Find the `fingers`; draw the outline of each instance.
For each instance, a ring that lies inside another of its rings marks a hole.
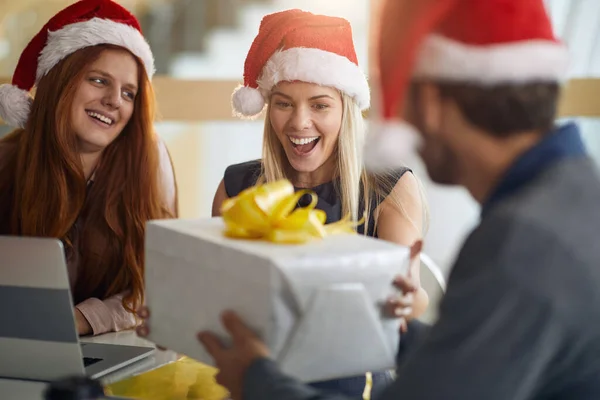
[[[396,318],[408,318],[412,314],[413,310],[412,306],[414,301],[414,297],[412,293],[406,295],[401,297],[394,297],[387,300],[384,306],[384,310],[385,314],[389,317]]]
[[[149,328],[146,324],[142,324],[137,327],[136,328],[136,334],[141,337],[143,338],[147,338],[150,332]],[[165,351],[168,349],[164,347],[157,344],[155,344],[156,348],[160,350]]]
[[[410,278],[402,276],[398,276],[393,280],[393,285],[402,292],[405,293],[410,293],[415,292],[418,288],[413,282]]]
[[[142,320],[140,325],[136,327],[136,331],[137,335],[144,338],[148,336],[149,334],[149,329],[147,325],[146,326],[146,321],[149,317],[149,310],[146,306],[141,306],[136,312],[137,316]]]
[[[408,329],[407,322],[408,321],[404,318],[403,317],[400,321],[400,333],[406,333]]]
[[[145,306],[141,306],[137,311],[138,318],[139,317],[143,319],[148,319],[150,315],[149,309]]]
[[[393,297],[389,299],[389,302],[395,306],[396,308],[400,307],[401,308],[412,307],[412,306],[414,302],[414,295],[413,293],[409,293],[399,297]]]
[[[146,338],[150,335],[150,330],[146,322],[150,318],[150,313],[148,307],[142,306],[136,312],[137,316],[143,320],[141,324],[136,327],[136,334],[142,338]],[[164,347],[156,344],[155,345],[158,350],[165,351],[168,349]]]
[[[226,388],[226,379],[224,379],[224,375],[222,371],[218,370],[220,371],[216,374],[214,378],[216,383],[221,386]],[[225,399],[229,399],[227,396]]]
[[[234,343],[246,340],[250,338],[254,338],[257,336],[255,334],[244,322],[235,312],[229,311],[223,312],[222,319],[223,325],[232,337]]]
[[[423,246],[423,242],[422,240],[418,240],[411,246],[410,251],[410,258],[413,259],[419,255],[422,250]]]
[[[149,329],[144,323],[136,328],[136,331],[137,335],[144,338],[148,336],[149,334]]]
[[[394,303],[391,301],[385,304],[385,313],[388,317],[395,318],[406,318],[412,315],[413,310],[412,306],[407,306]]]
[[[198,339],[202,344],[206,350],[211,356],[214,360],[218,362],[225,349],[218,338],[214,335],[208,332],[202,332],[198,334]]]
[[[401,298],[394,298],[390,299],[385,303],[384,307],[384,311],[385,315],[391,318],[398,318],[400,323],[399,328],[400,333],[406,333],[408,328],[407,323],[408,320],[412,314],[413,311],[412,306],[412,299],[406,299],[405,296]]]

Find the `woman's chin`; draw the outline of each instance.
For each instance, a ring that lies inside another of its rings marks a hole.
[[[288,160],[291,166],[296,172],[305,173],[310,173],[316,171],[322,163],[317,162],[320,160],[311,158],[299,160]]]
[[[93,153],[100,152],[110,145],[111,141],[104,139],[94,138],[90,138],[86,140],[79,140],[79,150],[82,152],[86,152]]]

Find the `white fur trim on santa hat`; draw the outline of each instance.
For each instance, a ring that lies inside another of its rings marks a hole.
[[[560,43],[547,40],[532,40],[510,43],[481,46],[467,45],[440,35],[430,35],[423,43],[417,60],[414,74],[414,78],[429,78],[447,81],[465,81],[482,84],[515,83],[538,80],[543,81],[561,81],[566,79],[568,64],[568,49]]]
[[[28,119],[31,107],[32,99],[30,93],[10,84],[4,84],[0,86],[0,116],[6,124],[13,127],[24,128]]]
[[[82,48],[102,44],[111,44],[125,48],[142,60],[150,80],[155,72],[153,55],[149,45],[140,32],[132,26],[106,19],[94,18],[86,21],[69,24],[56,31],[50,32],[47,42],[39,57],[36,75],[36,83],[52,69],[56,64],[69,55]]]
[[[370,95],[369,86],[365,75],[360,68],[346,57],[330,52],[314,48],[292,48],[274,53],[266,63],[258,80],[258,85],[265,94],[269,93],[276,84],[282,81],[302,81],[336,88],[354,98],[361,110],[369,109],[370,101]]]
[[[403,121],[369,121],[368,130],[363,153],[365,167],[370,171],[375,172],[406,167],[406,160],[414,156],[423,142],[417,130],[411,125]]]
[[[234,91],[232,97],[232,105],[234,116],[241,117],[256,117],[264,109],[265,103],[265,99],[262,95],[259,89],[239,85]]]

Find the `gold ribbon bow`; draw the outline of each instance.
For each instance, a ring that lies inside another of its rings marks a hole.
[[[327,214],[321,210],[315,209],[318,199],[317,195],[312,191],[305,189],[295,192],[292,183],[286,180],[280,180],[274,182],[258,185],[242,191],[238,196],[225,200],[221,207],[221,213],[226,226],[225,235],[229,237],[251,239],[261,239],[278,243],[302,243],[329,235],[345,233],[355,233],[354,228],[363,222],[354,223],[347,217],[335,223],[325,224]],[[296,208],[298,200],[307,193],[313,198],[309,206]]]

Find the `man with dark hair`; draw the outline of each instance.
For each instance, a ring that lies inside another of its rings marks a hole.
[[[469,157],[472,151],[476,157],[483,156],[486,163],[491,155],[502,154],[511,149],[510,154],[506,154],[512,161],[516,155],[540,140],[543,136],[552,134],[560,90],[556,82],[540,82],[521,84],[498,84],[489,87],[470,83],[459,83],[422,79],[411,82],[408,92],[408,98],[403,114],[421,134],[421,139],[424,143],[421,155],[428,169],[428,173],[433,181],[442,184],[462,184],[460,176],[463,171],[457,171],[458,164],[465,164],[470,170],[474,165]],[[433,121],[430,116],[433,111],[439,116],[454,117],[451,121]],[[454,147],[463,144],[468,146],[468,154],[462,154],[462,150]],[[393,158],[393,147],[386,146],[385,151],[390,153],[387,158]],[[447,126],[429,126],[434,122]],[[475,199],[482,203],[484,199],[474,195]],[[475,145],[481,138],[483,147]],[[468,134],[457,134],[465,130],[470,130]],[[495,168],[500,174],[505,171]],[[461,160],[451,159],[460,156]],[[460,117],[460,124],[455,124]],[[492,185],[497,182],[489,181]]]
[[[419,152],[432,179],[438,183],[463,185],[482,206],[481,221],[467,239],[454,265],[436,324],[429,330],[398,368],[397,379],[377,400],[448,399],[473,400],[600,399],[600,184],[596,167],[587,155],[576,124],[555,126],[559,84],[566,71],[567,51],[554,37],[543,0],[387,0],[383,9],[379,53],[379,69],[383,119],[388,122],[399,117],[417,129],[420,140]],[[199,336],[219,367],[218,381],[230,389],[234,400],[337,399],[341,396],[321,394],[282,374],[268,356],[268,351],[235,314],[226,313],[223,322],[233,338],[233,345],[226,349],[210,333]],[[370,138],[367,151],[379,161],[397,159],[405,142],[400,127],[395,137],[388,128]]]

